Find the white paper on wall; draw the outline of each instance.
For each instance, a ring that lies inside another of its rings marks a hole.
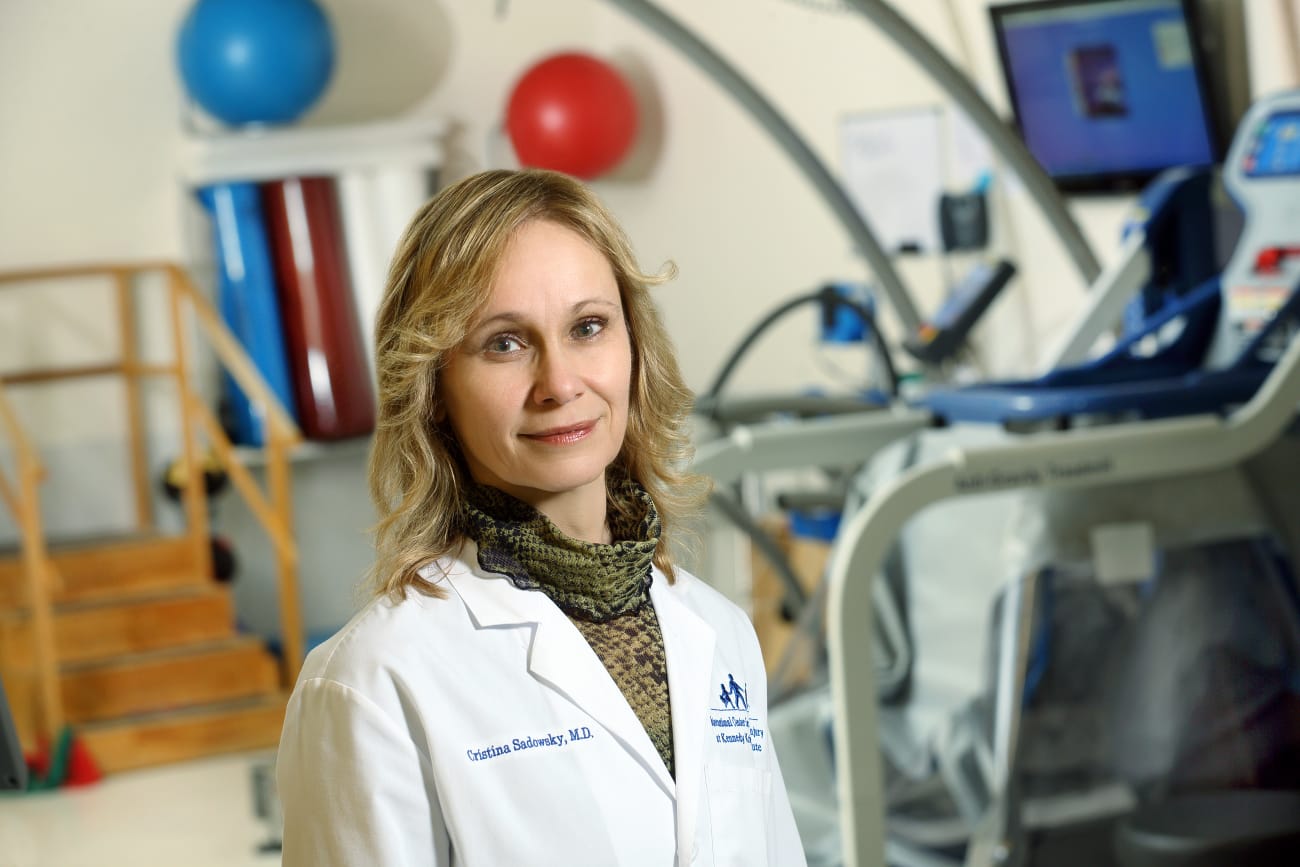
[[[843,179],[852,200],[887,252],[905,249],[928,253],[940,249],[938,202],[942,192],[968,192],[991,167],[988,149],[979,133],[959,111],[945,112],[939,105],[899,110],[854,114],[840,120]]]

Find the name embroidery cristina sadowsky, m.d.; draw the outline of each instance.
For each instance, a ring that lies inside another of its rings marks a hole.
[[[763,751],[764,730],[754,725],[759,719],[748,715],[749,707],[747,686],[736,681],[733,674],[728,673],[726,681],[720,683],[718,706],[711,707],[710,720],[712,727],[719,730],[715,736],[716,742],[722,744],[748,745],[753,752]]]
[[[558,733],[547,732],[542,734],[511,738],[479,748],[470,748],[466,750],[467,758],[473,763],[515,753],[542,748],[556,749],[565,747],[573,743],[589,739],[594,736],[590,728],[586,726],[582,726]]]

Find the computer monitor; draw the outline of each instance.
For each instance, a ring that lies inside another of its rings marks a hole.
[[[1196,34],[1195,12],[1191,0],[1038,0],[989,7],[1013,113],[1029,150],[1063,191],[1120,191],[1136,189],[1166,168],[1183,165],[1210,165],[1221,159],[1222,143],[1207,96],[1206,62]]]

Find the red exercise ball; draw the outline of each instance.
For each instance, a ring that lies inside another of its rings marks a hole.
[[[637,131],[637,108],[634,93],[617,70],[597,58],[582,53],[563,53],[547,58],[529,69],[514,87],[508,102],[506,127],[519,161],[526,166],[556,170],[584,179],[593,178],[614,167],[628,152]]]

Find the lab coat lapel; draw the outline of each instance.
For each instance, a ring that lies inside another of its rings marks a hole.
[[[545,615],[547,609],[554,609],[554,605],[541,592],[520,592],[503,576],[481,570],[477,565],[477,548],[473,542],[466,542],[458,559],[464,568],[453,568],[445,577],[466,607],[475,626],[479,629],[537,623]],[[436,576],[429,575],[428,579],[436,581]]]
[[[540,680],[549,685],[595,719],[640,762],[670,797],[674,795],[674,783],[643,725],[604,665],[579,631],[559,609],[552,605],[552,613],[538,624],[529,654],[529,670]]]
[[[528,668],[531,674],[588,714],[637,759],[669,796],[674,796],[674,783],[644,727],[604,665],[579,631],[550,599],[540,592],[518,590],[505,577],[481,571],[474,565],[471,574],[454,577],[453,584],[479,628],[517,624],[535,624],[528,655]],[[475,553],[471,550],[465,562],[477,564]],[[670,668],[670,693],[673,688]]]
[[[688,862],[694,849],[696,829],[704,780],[704,759],[706,746],[708,710],[712,687],[711,679],[716,638],[715,630],[679,598],[679,592],[668,585],[666,577],[656,569],[651,594],[664,638],[670,694],[674,749],[678,831],[678,848],[680,863]]]

